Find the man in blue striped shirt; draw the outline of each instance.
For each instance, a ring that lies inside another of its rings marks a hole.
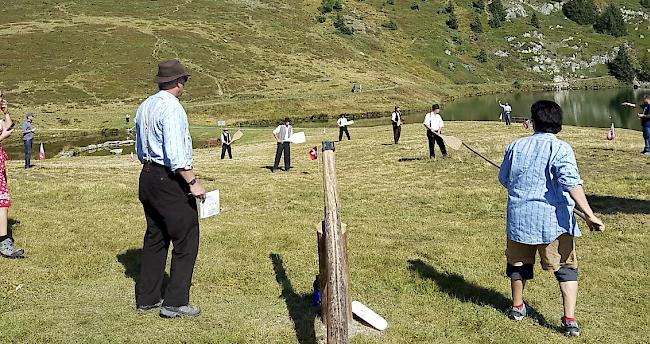
[[[192,163],[192,143],[187,116],[178,99],[183,92],[189,77],[178,60],[168,60],[160,63],[155,81],[158,85],[159,92],[151,96],[142,103],[136,112],[136,148],[139,160],[144,164],[139,179],[139,198],[144,208],[147,226],[141,256],[141,267],[139,279],[136,283],[136,308],[138,312],[160,308],[160,315],[164,317],[195,316],[200,315],[200,309],[189,304],[189,291],[199,243],[199,226],[196,199],[205,199],[205,191],[194,175]],[[162,301],[162,286],[170,241],[173,245],[170,276]]]
[[[578,285],[577,281],[578,273],[577,258],[573,238],[581,235],[572,209],[577,205],[584,213],[586,222],[590,229],[603,226],[602,221],[594,215],[586,199],[573,150],[569,144],[556,138],[555,134],[560,133],[562,122],[562,110],[559,105],[551,101],[542,100],[535,103],[531,108],[532,121],[535,132],[532,136],[522,138],[513,142],[507,147],[499,175],[499,181],[508,191],[506,232],[507,236],[506,256],[507,260],[506,274],[511,280],[513,306],[509,313],[510,319],[521,320],[533,310],[523,303],[523,292],[526,281],[533,278],[533,268],[536,252],[539,252],[542,269],[549,271],[553,271],[559,283],[564,305],[564,315],[561,320],[564,332],[567,336],[579,336],[579,330],[575,315],[575,309]]]

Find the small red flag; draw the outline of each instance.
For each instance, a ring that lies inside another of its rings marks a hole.
[[[525,120],[523,123],[523,128],[527,130],[528,128],[529,130],[529,120]]]
[[[318,157],[318,151],[317,146],[313,146],[308,152],[308,154],[311,160],[316,160]]]
[[[45,153],[43,143],[40,144],[39,153],[39,160],[45,160],[46,156],[45,158]]]

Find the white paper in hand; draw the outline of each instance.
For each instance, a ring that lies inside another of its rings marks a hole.
[[[200,217],[201,219],[216,215],[220,213],[220,197],[219,190],[215,190],[210,192],[206,193],[206,199],[202,202],[200,202]]]
[[[289,139],[290,142],[293,143],[298,144],[306,142],[306,138],[304,132],[297,132],[299,133],[294,133]]]

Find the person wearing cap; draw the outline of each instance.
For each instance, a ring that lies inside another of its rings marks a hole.
[[[197,179],[193,171],[192,144],[186,112],[178,99],[182,94],[190,75],[184,69],[178,60],[167,60],[159,63],[158,72],[155,78],[159,91],[145,100],[139,107],[135,115],[137,156],[143,165],[139,180],[139,198],[144,208],[146,223],[141,259],[140,276],[135,285],[136,311],[141,312],[160,308],[160,316],[170,318],[181,316],[200,316],[200,308],[189,304],[189,292],[199,244],[199,225],[196,199],[205,200],[205,189]],[[166,262],[170,243],[173,244],[170,275],[164,294],[164,301],[161,296]]]
[[[447,153],[444,141],[438,134],[442,134],[442,128],[444,127],[444,123],[440,114],[440,108],[439,104],[432,104],[432,111],[426,114],[423,124],[427,129],[427,135],[430,158],[431,157],[435,158],[435,152],[434,150],[436,142],[439,146],[443,157],[447,157]]]
[[[24,167],[27,169],[35,166],[31,164],[31,159],[32,147],[35,130],[32,123],[33,119],[33,112],[27,112],[25,121],[22,123],[21,128],[22,138],[24,143],[25,161]]]
[[[275,158],[273,167],[272,172],[276,172],[278,169],[281,156],[284,154],[284,158],[285,172],[288,172],[290,168],[290,138],[293,134],[293,129],[289,118],[285,118],[282,123],[275,128],[272,133],[277,143]]]
[[[392,126],[393,127],[394,141],[395,144],[398,144],[401,134],[401,124],[402,126],[401,110],[399,106],[395,106],[393,114],[392,112],[391,120]]]
[[[226,151],[227,151],[230,160],[231,158],[232,160],[231,146],[232,140],[227,128],[224,128],[221,137],[222,148],[221,155],[221,159],[224,159]]]
[[[337,120],[337,124],[339,127],[339,137],[338,141],[342,141],[343,136],[344,132],[348,140],[350,140],[350,135],[347,127],[348,123],[348,121],[344,114],[341,114],[339,119]]]

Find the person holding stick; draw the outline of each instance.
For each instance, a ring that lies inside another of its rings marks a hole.
[[[277,145],[274,163],[272,170],[275,173],[278,169],[281,156],[284,154],[284,158],[285,172],[288,172],[290,168],[290,138],[293,134],[293,130],[290,119],[288,117],[283,120],[283,123],[274,129],[272,133],[274,137],[277,142]]]
[[[8,208],[12,205],[8,188],[6,168],[5,162],[9,159],[1,143],[7,138],[12,135],[14,124],[10,116],[7,102],[2,97],[2,93],[0,90],[0,110],[3,114],[2,122],[0,120],[0,255],[7,258],[19,258],[23,256],[24,250],[16,247],[12,235],[9,231],[8,224]]]
[[[337,120],[337,124],[339,127],[339,137],[338,141],[342,141],[343,136],[344,132],[348,140],[350,140],[350,135],[347,127],[348,123],[348,121],[344,114],[341,114],[339,119]]]
[[[561,131],[563,113],[559,105],[552,101],[542,100],[532,105],[531,110],[534,135],[516,140],[507,146],[499,174],[499,181],[508,191],[506,218],[506,274],[510,279],[512,295],[512,306],[507,316],[515,321],[531,315],[533,310],[523,302],[523,292],[527,281],[533,279],[533,266],[537,252],[539,252],[542,269],[554,272],[562,295],[565,315],[560,319],[565,336],[576,336],[580,334],[575,312],[578,287],[578,265],[574,239],[581,235],[573,212],[575,205],[584,213],[586,223],[590,229],[604,228],[603,222],[594,215],[585,195],[573,150],[569,144],[559,139],[554,135]]]
[[[232,157],[231,148],[232,140],[227,128],[224,128],[221,136],[222,148],[221,155],[221,159],[223,160],[227,151],[230,160]]]
[[[398,144],[401,134],[401,124],[402,126],[401,110],[399,106],[396,106],[391,116],[391,121],[393,129],[394,143]]]
[[[643,112],[637,115],[641,121],[641,124],[643,133],[644,143],[644,148],[641,153],[647,156],[650,156],[650,95],[646,95],[642,104],[639,105]],[[628,102],[625,102],[621,105],[632,107],[636,107],[636,104]]]
[[[444,123],[440,114],[440,108],[439,104],[432,104],[432,111],[426,114],[423,124],[427,129],[427,135],[430,158],[432,157],[435,158],[435,144],[437,143],[439,146],[443,157],[448,157],[444,141],[438,134],[442,134],[442,128],[444,127]]]
[[[178,60],[167,60],[159,63],[158,72],[155,78],[159,91],[145,100],[138,108],[135,118],[136,130],[136,147],[138,158],[143,164],[139,179],[139,199],[143,206],[146,220],[146,227],[141,256],[140,276],[135,285],[136,311],[141,312],[160,308],[160,316],[170,318],[185,316],[197,317],[201,314],[200,308],[189,304],[189,293],[199,245],[199,225],[196,199],[205,200],[206,194],[204,187],[198,182],[193,170],[192,144],[186,112],[178,99],[182,94],[190,77]],[[166,262],[170,243],[173,244],[170,275],[163,299],[162,288]]]

